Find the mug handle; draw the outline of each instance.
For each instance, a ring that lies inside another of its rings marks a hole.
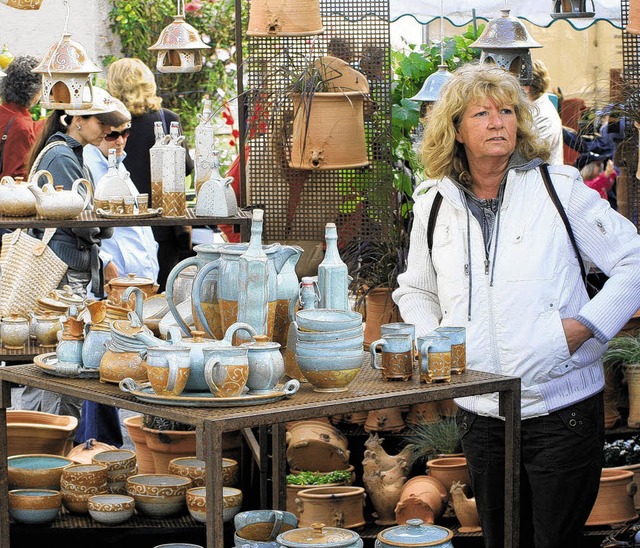
[[[378,363],[377,355],[376,350],[378,346],[384,346],[385,340],[383,339],[378,339],[370,344],[370,348],[369,350],[371,354],[371,367],[380,371],[382,368]]]
[[[283,522],[284,515],[282,511],[278,510],[273,510],[273,514],[274,520],[273,527],[270,533],[269,538],[270,541],[275,540],[279,533]]]
[[[209,359],[206,363],[204,372],[205,380],[208,386],[210,391],[213,395],[217,397],[220,391],[219,389],[213,380],[213,370],[221,366],[221,362],[214,357]]]
[[[174,393],[177,384],[179,368],[179,362],[175,356],[168,355],[167,359],[169,370],[169,375],[166,388],[167,392]]]

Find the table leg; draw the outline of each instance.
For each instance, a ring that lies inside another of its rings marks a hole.
[[[206,421],[203,428],[204,434],[203,440],[204,458],[206,465],[205,483],[206,487],[206,503],[207,507],[206,528],[207,548],[219,548],[224,546],[223,497],[222,463],[222,431],[216,427],[216,423]]]
[[[272,425],[272,457],[273,461],[272,470],[272,506],[273,509],[286,510],[286,429],[284,423],[277,423]]]
[[[8,510],[9,506],[8,499],[7,459],[8,455],[7,426],[6,420],[7,416],[6,410],[11,404],[11,383],[0,381],[0,546],[9,548],[10,544],[10,526]]]
[[[520,422],[521,418],[520,395],[520,386],[512,390],[499,392],[500,415],[505,417],[505,517],[504,531],[505,548],[517,548],[519,544],[520,513],[520,503],[519,499],[520,489],[520,442]]]

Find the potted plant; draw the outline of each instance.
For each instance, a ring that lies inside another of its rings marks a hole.
[[[354,477],[354,467],[350,466],[347,470],[339,470],[328,472],[319,472],[292,470],[286,477],[286,510],[294,514],[299,518],[300,516],[295,502],[298,492],[305,489],[316,486],[329,486],[352,485]]]
[[[603,355],[603,359],[605,366],[605,373],[606,377],[609,381],[609,389],[617,371],[622,370],[628,388],[629,412],[627,423],[630,428],[636,428],[640,427],[640,338],[626,334],[615,336],[609,343],[608,348]],[[610,402],[607,407],[611,407]]]
[[[405,431],[403,438],[403,442],[404,446],[412,446],[412,451],[410,457],[411,464],[418,462],[426,462],[434,458],[444,456],[461,456],[460,437],[456,422],[454,417],[443,417],[440,421],[428,423],[421,423],[412,426]]]

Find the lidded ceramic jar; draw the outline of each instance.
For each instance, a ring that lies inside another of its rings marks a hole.
[[[12,314],[3,318],[0,327],[0,337],[2,340],[2,346],[7,349],[14,349],[19,350],[24,348],[24,346],[29,338],[29,321],[28,319],[17,314]]]
[[[62,330],[62,325],[59,316],[47,312],[42,315],[35,315],[34,318],[35,325],[34,332],[39,345],[46,348],[50,347],[53,348],[57,346],[58,340],[58,332]]]
[[[453,548],[451,541],[453,535],[452,531],[444,527],[436,525],[425,525],[421,519],[409,519],[406,524],[388,528],[378,533],[375,543],[375,548],[390,548],[401,547],[406,548],[410,547],[421,548],[427,547],[440,548]]]
[[[276,540],[280,546],[288,548],[362,548],[364,544],[358,533],[345,529],[334,527],[327,527],[322,523],[315,523],[309,528],[298,528],[279,534]]]
[[[270,342],[267,335],[255,335],[252,342],[241,344],[248,349],[249,374],[246,385],[251,391],[265,392],[273,390],[284,376],[284,360],[280,350],[281,345],[276,342]]]
[[[108,295],[108,299],[112,304],[124,306],[123,295],[126,290],[131,287],[138,287],[143,293],[145,298],[149,298],[157,293],[159,286],[153,279],[142,276],[139,276],[134,273],[129,273],[125,276],[117,277],[110,280],[105,284],[104,289]]]

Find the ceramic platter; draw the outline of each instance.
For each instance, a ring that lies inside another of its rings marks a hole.
[[[131,214],[117,213],[113,213],[109,210],[97,209],[96,212],[97,215],[104,218],[117,219],[143,219],[155,217],[159,216],[162,212],[162,207],[157,209],[148,209],[148,211],[143,213],[135,213]]]
[[[62,371],[57,368],[58,362],[56,352],[34,355],[34,364],[46,373],[56,377],[71,378],[99,378],[99,369],[89,369],[81,368],[73,372]]]
[[[297,392],[300,385],[298,381],[290,380],[281,389],[262,392],[253,392],[249,391],[237,397],[215,397],[211,392],[184,392],[178,396],[163,396],[156,394],[148,384],[139,385],[130,379],[125,379],[120,382],[121,390],[130,393],[143,402],[164,405],[190,407],[232,407],[256,405],[270,403],[280,400]]]

